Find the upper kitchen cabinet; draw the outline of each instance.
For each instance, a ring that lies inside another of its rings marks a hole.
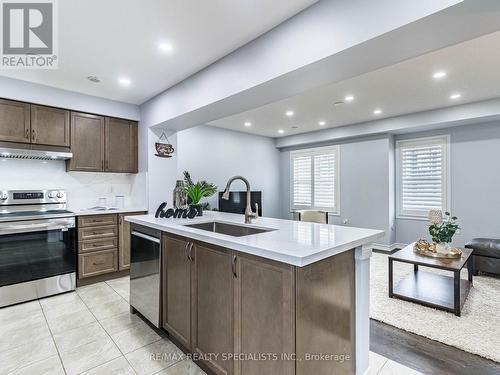
[[[25,143],[29,143],[31,138],[30,123],[30,104],[14,101],[0,99],[0,141],[16,142]]]
[[[68,161],[67,168],[68,171],[106,172],[129,173],[137,173],[137,162],[138,158],[137,151],[138,147],[137,140],[138,134],[137,123],[133,121],[111,118],[81,113],[71,112],[71,150],[73,154],[72,159]]]
[[[35,105],[31,105],[31,144],[57,146],[66,147],[70,147],[70,112],[66,110]]]
[[[105,171],[110,172],[137,173],[138,168],[137,163],[138,158],[137,151],[138,147],[137,140],[138,131],[137,127],[137,123],[132,121],[113,118],[105,118]]]
[[[67,168],[70,171],[81,171],[100,172],[104,171],[104,139],[105,135],[104,128],[105,119],[101,116],[72,112],[71,115],[71,150],[74,156],[68,161]]]

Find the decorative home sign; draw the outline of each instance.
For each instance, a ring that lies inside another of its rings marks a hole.
[[[171,218],[169,217],[178,218],[184,218],[193,219],[198,215],[198,211],[193,207],[188,208],[190,209],[179,209],[169,208],[165,210],[167,203],[163,202],[156,211],[155,218]]]
[[[163,131],[158,140],[155,144],[155,147],[157,152],[154,156],[165,158],[169,158],[171,157],[175,150],[171,143],[169,142],[168,138]],[[164,139],[166,143],[161,141]]]

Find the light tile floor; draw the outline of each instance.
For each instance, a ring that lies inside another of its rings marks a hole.
[[[129,374],[148,375],[201,375],[206,374],[191,361],[181,359],[182,352],[164,335],[159,334],[141,319],[129,312],[129,278],[126,277],[79,288],[74,292],[25,303],[0,309],[0,374],[47,375],[65,374],[70,375],[84,374],[89,375]],[[419,373],[374,353],[370,353],[370,364],[369,375],[416,375]],[[163,354],[157,359],[153,359],[152,355]]]

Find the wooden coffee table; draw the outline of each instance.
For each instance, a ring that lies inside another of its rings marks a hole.
[[[440,309],[451,312],[460,317],[462,307],[467,297],[473,281],[472,260],[471,255],[474,250],[465,248],[461,249],[463,253],[461,258],[454,259],[448,258],[436,258],[423,256],[414,252],[413,248],[414,244],[411,244],[389,256],[389,297],[405,300]],[[407,277],[400,281],[396,287],[393,286],[393,262],[395,261],[414,265],[414,272],[409,274]],[[423,271],[419,270],[419,266],[433,268],[453,272],[453,277]],[[460,280],[460,272],[467,263],[468,273],[468,280]]]

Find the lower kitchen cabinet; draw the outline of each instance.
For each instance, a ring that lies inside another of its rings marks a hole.
[[[295,371],[295,362],[282,357],[282,353],[292,356],[295,351],[295,279],[293,266],[276,262],[169,234],[164,233],[162,238],[163,260],[163,328],[186,349],[203,359],[202,363],[216,374],[257,375],[265,374],[274,375],[293,375]],[[279,357],[268,360],[247,360],[240,358],[236,361],[229,357],[233,352],[254,355],[261,353],[276,353]]]
[[[124,213],[118,214],[118,223],[119,227],[118,229],[119,235],[118,239],[119,243],[118,245],[119,251],[119,270],[124,270],[130,268],[130,257],[131,241],[130,243],[131,226],[129,222],[125,220],[125,216],[142,215],[147,212],[135,212],[133,213]]]
[[[223,354],[234,353],[234,257],[232,251],[212,246],[196,243],[194,246],[193,279],[192,328],[193,330],[192,351],[205,358],[205,364],[215,373],[219,375],[230,375],[234,373],[234,360],[225,358]],[[217,357],[210,354],[214,353],[221,353]]]
[[[235,280],[235,352],[255,354],[262,353],[273,353],[273,358],[269,360],[241,360],[235,361],[235,375],[258,375],[262,374],[285,375],[290,375],[294,374],[295,365],[291,357],[295,351],[295,320],[294,271],[293,266],[245,254],[239,253],[237,258]]]
[[[130,223],[124,220],[125,216],[144,214],[144,212],[132,212],[134,213],[105,214],[82,216],[78,216],[78,277],[80,279],[88,278],[99,275],[108,274],[129,269],[130,265]]]
[[[105,250],[80,254],[79,255],[79,278],[83,278],[90,277],[117,271],[118,269],[118,264],[117,249],[111,249],[109,250]]]
[[[163,273],[164,277],[163,298],[163,328],[167,330],[173,337],[187,349],[191,350],[191,268],[191,257],[189,253],[191,244],[188,241],[163,235]]]

